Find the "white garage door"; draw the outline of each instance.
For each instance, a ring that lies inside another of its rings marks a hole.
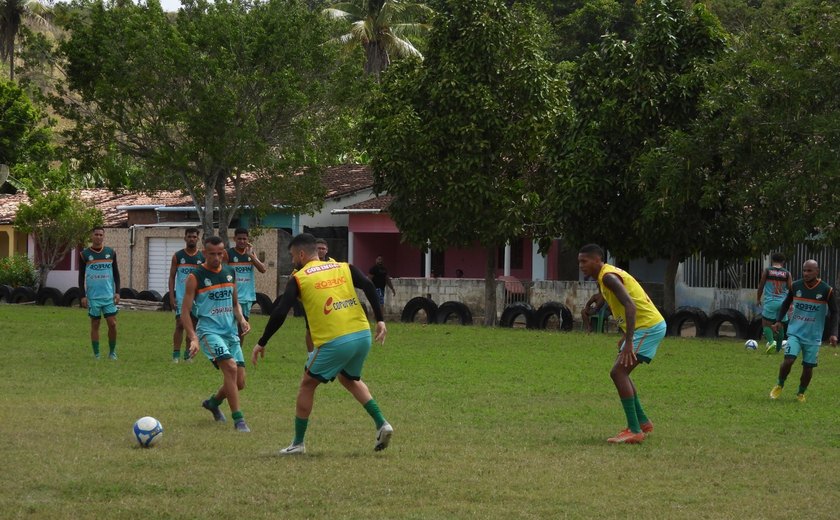
[[[184,242],[183,238],[150,238],[148,244],[148,289],[157,291],[163,296],[168,290],[169,274],[172,255],[176,252],[184,247]]]

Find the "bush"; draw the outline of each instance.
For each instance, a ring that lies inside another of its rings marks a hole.
[[[25,286],[34,287],[37,279],[37,273],[34,266],[27,256],[21,255],[16,255],[0,259],[0,285],[8,285],[14,287]]]

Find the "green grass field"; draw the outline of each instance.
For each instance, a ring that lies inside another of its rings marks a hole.
[[[840,357],[837,349],[823,348],[806,404],[794,399],[801,367],[797,364],[780,401],[767,399],[781,358],[743,350],[742,342],[666,338],[653,364],[636,370],[635,381],[657,431],[640,446],[609,446],[604,440],[624,427],[623,413],[608,374],[614,357],[616,336],[463,327],[390,324],[385,347],[374,347],[364,377],[396,432],[389,449],[373,453],[374,426],[364,410],[336,383],[319,388],[307,438],[307,456],[282,458],[275,453],[292,439],[294,400],[304,358],[302,319],[290,319],[269,345],[267,359],[256,369],[250,367],[242,405],[253,434],[237,434],[230,423],[216,424],[200,404],[218,385],[221,377],[204,359],[192,364],[170,364],[172,314],[124,310],[119,316],[119,361],[91,359],[86,313],[79,309],[0,305],[3,339],[0,348],[8,370],[0,382],[0,441],[2,445],[0,517],[5,518],[623,518],[837,518],[840,501]],[[145,414],[157,417],[166,429],[160,445],[152,449],[135,448],[129,432],[134,421]],[[254,317],[255,333],[245,343],[248,354],[266,321]]]

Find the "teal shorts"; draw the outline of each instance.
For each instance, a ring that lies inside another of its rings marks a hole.
[[[785,349],[785,357],[795,359],[801,351],[802,355],[802,365],[807,366],[816,367],[817,365],[818,355],[820,344],[807,343],[795,336],[789,336],[787,342]]]
[[[90,319],[99,319],[103,316],[106,318],[116,315],[118,311],[112,296],[111,298],[101,299],[88,299],[88,311]]]
[[[771,322],[775,323],[778,317],[778,313],[782,303],[782,301],[771,301],[763,303],[762,314],[762,318]],[[782,322],[785,323],[788,321],[788,315],[786,314],[783,318]]]
[[[202,351],[213,364],[218,368],[218,362],[229,359],[233,359],[238,366],[244,367],[245,363],[238,335],[221,335],[208,333],[199,336],[199,341]]]
[[[636,356],[639,362],[650,363],[655,356],[659,345],[665,336],[667,328],[664,319],[663,321],[651,327],[647,328],[635,329],[633,340]],[[624,347],[623,341],[619,351]]]
[[[305,368],[309,375],[325,383],[332,381],[340,373],[352,380],[360,380],[363,366],[371,347],[371,335],[370,330],[364,330],[339,337],[316,348],[309,355]]]
[[[239,304],[241,308],[244,317],[247,321],[249,319],[250,315],[251,308],[254,302],[246,302],[240,301]]]

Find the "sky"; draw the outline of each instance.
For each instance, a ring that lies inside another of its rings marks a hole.
[[[178,10],[181,4],[180,0],[160,0],[161,5],[164,11],[170,11],[174,12]]]

